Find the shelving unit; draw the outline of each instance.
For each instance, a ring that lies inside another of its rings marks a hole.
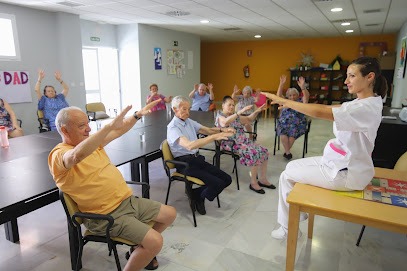
[[[308,85],[308,89],[310,93],[310,103],[321,103],[332,104],[332,102],[342,102],[352,100],[352,96],[348,92],[347,86],[344,83],[346,76],[346,70],[327,70],[319,68],[312,68],[307,70],[290,70],[290,87],[296,87],[298,90],[297,80],[300,76],[304,77]]]

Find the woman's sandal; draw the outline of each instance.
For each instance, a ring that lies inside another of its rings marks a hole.
[[[158,262],[155,256],[151,261],[145,268],[147,270],[156,270],[159,266]]]

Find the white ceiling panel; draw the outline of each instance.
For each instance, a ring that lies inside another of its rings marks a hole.
[[[396,33],[407,19],[407,0],[265,0],[67,0],[66,5],[56,3],[64,0],[0,0],[0,2],[20,5],[38,9],[79,14],[80,18],[88,20],[116,24],[143,23],[200,35],[202,40],[218,41],[253,40],[253,32],[261,33],[263,39],[276,39],[327,36],[337,36]],[[177,11],[180,15],[186,12],[190,14],[183,16],[169,16],[164,13]],[[347,19],[352,19],[351,25],[347,27],[340,26],[340,22]],[[343,12],[333,13],[329,10],[334,7],[343,7]],[[238,27],[240,31],[229,32],[222,29]],[[208,19],[211,23],[203,25],[198,21],[202,19]],[[343,31],[347,29],[353,29],[354,33],[348,34]],[[376,9],[380,12],[374,13],[365,13]],[[73,3],[81,6],[70,7]]]

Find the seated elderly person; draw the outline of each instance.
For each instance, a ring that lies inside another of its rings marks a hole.
[[[160,101],[157,100],[125,119],[126,113],[132,108],[128,105],[114,120],[92,135],[89,135],[90,129],[87,115],[77,107],[68,107],[60,110],[56,118],[56,127],[62,138],[62,143],[58,144],[50,153],[48,159],[49,167],[57,186],[77,203],[80,211],[101,214],[110,214],[115,221],[110,234],[114,237],[121,237],[140,245],[133,248],[125,270],[140,270],[144,268],[151,270],[158,268],[158,263],[155,256],[159,253],[163,244],[163,238],[161,234],[174,220],[176,216],[176,211],[173,207],[164,205],[158,202],[133,196],[133,191],[129,188],[120,172],[110,161],[103,147],[113,140],[119,137],[131,129],[138,120],[150,111],[148,110]],[[105,221],[85,219],[84,224],[92,233],[104,235],[107,224]],[[155,221],[154,227],[150,228],[148,222]]]
[[[189,119],[190,103],[187,98],[180,96],[175,96],[172,101],[172,108],[175,113],[174,117],[167,127],[167,140],[172,153],[175,159],[181,161],[189,163],[189,169],[181,166],[177,167],[177,171],[184,174],[201,179],[206,184],[193,190],[192,198],[195,202],[197,211],[202,215],[206,214],[204,202],[205,198],[212,202],[232,181],[231,176],[226,173],[215,166],[205,161],[205,157],[199,154],[198,149],[207,144],[216,140],[223,140],[234,135],[235,130],[232,128],[209,128],[204,126],[193,120]],[[208,136],[200,139],[196,138],[198,133],[203,134]]]
[[[209,111],[209,107],[214,99],[213,86],[213,84],[209,82],[207,87],[206,85],[202,83],[200,84],[196,84],[195,83],[194,88],[195,89],[190,92],[189,96],[192,100],[192,106],[191,110],[196,111]],[[209,94],[207,93],[206,89],[209,89]]]
[[[0,98],[0,126],[5,126],[7,131],[10,138],[22,136],[24,135],[22,128],[19,125],[15,114],[11,106],[6,102],[4,100]]]

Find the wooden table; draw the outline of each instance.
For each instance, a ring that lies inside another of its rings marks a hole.
[[[287,199],[290,205],[289,212],[289,216],[287,246],[286,271],[290,271],[294,270],[300,212],[305,212],[309,213],[308,224],[308,238],[312,239],[313,231],[314,215],[319,215],[341,220],[360,224],[403,234],[407,234],[407,208],[400,207],[372,201],[349,197],[337,194],[333,191],[313,186],[297,183],[294,188],[290,193]],[[379,168],[375,168],[375,177],[383,178],[387,178],[407,181],[407,172],[402,172],[389,169]]]

